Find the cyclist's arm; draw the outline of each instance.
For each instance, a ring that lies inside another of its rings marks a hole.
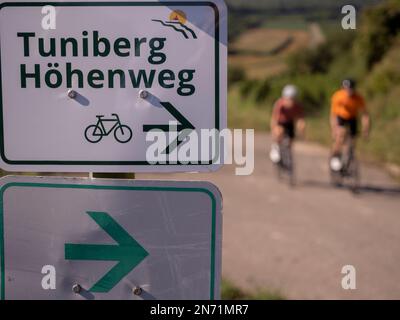
[[[305,133],[306,123],[304,117],[301,117],[297,119],[296,124],[296,128],[298,133],[300,137],[304,137]]]
[[[271,132],[275,132],[274,131],[276,127],[277,126],[279,113],[278,106],[276,103],[273,108],[270,124],[271,130]]]
[[[298,134],[300,137],[304,137],[305,133],[305,129],[306,125],[305,118],[304,109],[302,105],[299,105],[298,107],[296,123],[296,130]]]
[[[360,97],[361,101],[360,109],[359,109],[361,113],[361,117],[362,133],[365,138],[367,138],[369,134],[370,128],[370,118],[366,105],[365,101],[363,97]]]
[[[336,131],[338,126],[338,122],[336,112],[335,112],[337,101],[336,102],[336,97],[335,94],[332,98],[331,103],[330,122],[331,131],[332,137],[335,137]]]
[[[330,114],[330,124],[332,132],[334,132],[336,129],[338,125],[337,118],[336,113],[335,115],[332,111]]]
[[[371,123],[369,112],[368,114],[367,110],[364,110],[361,117],[362,131],[364,137],[366,138],[369,136],[370,128],[370,121]]]

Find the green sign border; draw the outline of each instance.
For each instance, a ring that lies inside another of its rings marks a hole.
[[[0,300],[5,300],[5,252],[4,245],[5,241],[4,236],[4,194],[6,190],[12,187],[54,188],[59,189],[79,189],[102,190],[139,191],[173,192],[188,192],[205,193],[210,197],[212,205],[211,242],[210,280],[210,300],[214,300],[215,294],[215,270],[216,230],[216,199],[214,194],[210,190],[203,188],[166,187],[124,186],[112,186],[83,184],[66,184],[44,183],[11,182],[10,182],[1,187],[0,192],[0,255],[1,259],[0,270],[0,279],[1,283],[0,290]]]
[[[147,6],[153,7],[160,6],[174,6],[178,7],[191,6],[209,6],[214,10],[215,16],[215,39],[214,43],[215,63],[215,129],[218,130],[220,129],[220,65],[219,56],[220,52],[219,48],[220,34],[220,15],[218,7],[215,3],[207,1],[191,2],[185,1],[179,2],[175,1],[157,2],[117,2],[34,2],[4,3],[0,4],[0,10],[6,7],[35,7],[49,5],[54,6],[75,7],[73,6],[84,7],[88,7],[92,6],[99,7],[119,7],[128,6],[126,7]],[[5,163],[12,165],[68,165],[75,166],[84,165],[125,166],[142,166],[153,165],[147,161],[79,161],[49,160],[11,160],[7,158],[5,154],[4,137],[3,112],[3,103],[1,69],[1,46],[0,49],[0,155]],[[188,165],[180,162],[174,163],[168,162],[161,164],[156,164],[160,166],[179,165]],[[219,159],[217,154],[215,159],[208,161],[207,165],[212,165],[216,159]],[[203,166],[205,163],[200,160],[198,162],[190,165],[199,165]]]

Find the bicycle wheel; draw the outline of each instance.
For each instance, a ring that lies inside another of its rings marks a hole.
[[[286,162],[287,160],[286,167],[288,175],[289,183],[289,184],[291,187],[295,186],[296,182],[295,172],[293,156],[292,149],[289,147],[287,151]]]
[[[285,140],[281,145],[282,168],[287,175],[289,186],[294,186],[295,184],[294,166],[293,159],[291,144],[289,140]]]
[[[330,170],[330,177],[331,185],[335,187],[342,187],[343,183],[343,177],[341,173],[342,172],[336,172],[329,168]]]
[[[348,171],[348,176],[350,180],[350,188],[352,192],[357,193],[359,189],[360,184],[359,167],[357,160],[353,157],[350,162],[349,164]]]
[[[333,157],[331,156],[329,159],[328,163],[327,163],[330,176],[330,182],[331,186],[336,187],[341,187],[343,184],[343,170],[334,170],[333,168],[337,167],[336,166],[336,164],[332,164]],[[340,162],[342,165],[342,158],[340,158]]]
[[[275,163],[273,164],[276,174],[276,176],[278,180],[282,180],[283,176],[283,171],[282,164],[280,163]]]
[[[88,127],[87,127],[85,131],[85,137],[88,142],[93,143],[97,143],[101,141],[103,137],[102,130],[96,125],[92,125]]]
[[[129,142],[132,138],[132,131],[128,126],[124,125],[121,125],[115,129],[114,134],[115,139],[120,143],[125,143]]]
[[[294,162],[293,157],[292,150],[289,150],[288,157],[288,167],[287,167],[289,179],[289,184],[292,188],[293,187],[296,185],[296,177],[295,173]]]

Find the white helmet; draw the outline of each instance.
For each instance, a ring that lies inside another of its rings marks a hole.
[[[286,85],[283,89],[282,93],[282,97],[291,99],[295,99],[296,98],[298,94],[298,90],[296,86],[294,85]]]

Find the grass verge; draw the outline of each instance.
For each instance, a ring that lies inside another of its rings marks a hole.
[[[279,292],[275,291],[270,291],[263,289],[258,289],[253,292],[246,291],[236,286],[228,280],[224,279],[223,278],[221,286],[221,296],[222,300],[286,300]]]

